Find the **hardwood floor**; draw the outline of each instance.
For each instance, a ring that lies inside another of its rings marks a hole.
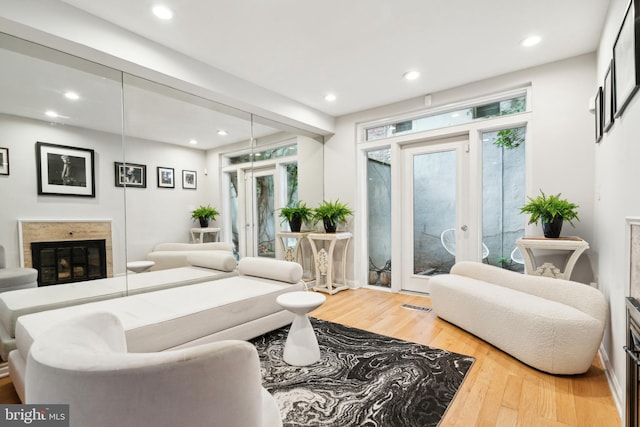
[[[621,426],[621,421],[598,356],[588,372],[579,376],[555,376],[543,373],[527,366],[474,336],[440,319],[434,313],[403,308],[402,304],[430,307],[430,298],[422,296],[390,293],[372,290],[361,289],[345,291],[327,297],[327,302],[311,313],[312,316],[390,336],[476,357],[476,361],[439,427],[502,426],[554,426],[598,427]]]
[[[332,296],[327,296],[327,302],[310,314],[315,317],[378,333],[475,357],[476,361],[439,427],[506,426],[559,427],[563,426],[596,427],[621,426],[621,421],[598,358],[586,374],[578,376],[554,376],[532,369],[481,340],[438,318],[433,313],[405,308],[401,304],[430,307],[430,299],[422,296],[390,293],[372,290],[361,289],[344,291]],[[9,378],[0,379],[0,403],[20,403]]]

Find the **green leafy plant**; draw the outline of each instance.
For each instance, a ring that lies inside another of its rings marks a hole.
[[[515,128],[513,129],[503,129],[498,132],[493,144],[499,147],[503,147],[508,150],[518,148],[525,140],[524,132],[523,128]]]
[[[508,269],[510,265],[511,261],[511,259],[506,257],[500,257],[496,259],[496,262],[503,268]]]
[[[521,213],[526,213],[530,215],[528,224],[537,224],[541,220],[544,222],[552,222],[556,216],[561,217],[575,227],[573,220],[579,221],[577,210],[579,206],[566,200],[560,198],[561,194],[546,196],[544,192],[540,190],[541,195],[535,198],[528,197],[529,202],[520,208]]]
[[[194,221],[199,220],[215,220],[219,213],[216,209],[209,205],[206,206],[202,205],[191,212],[191,217]]]
[[[284,207],[280,209],[279,217],[282,218],[282,222],[287,221],[291,222],[296,215],[300,218],[302,222],[309,222],[313,219],[314,213],[313,209],[309,208],[304,201],[298,201],[296,205],[292,206]]]
[[[334,201],[325,201],[314,209],[313,220],[316,222],[323,221],[326,231],[335,230],[337,224],[346,222],[348,217],[353,215],[353,211],[349,208],[347,204],[339,202],[339,200]]]

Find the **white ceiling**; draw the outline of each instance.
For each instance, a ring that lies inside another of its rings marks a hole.
[[[68,4],[239,77],[331,115],[337,116],[434,92],[505,73],[595,51],[610,0],[394,0],[278,0],[274,1],[256,0],[215,1],[209,0],[157,0],[175,11],[174,19],[169,22],[159,20],[150,14],[153,0],[61,0]],[[532,33],[541,36],[543,41],[533,48],[523,48],[519,43]],[[406,70],[419,70],[422,74],[418,80],[408,82],[401,77]],[[325,102],[324,97],[330,91],[339,97],[334,103]]]

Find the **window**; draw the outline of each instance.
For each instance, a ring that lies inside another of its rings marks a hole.
[[[525,221],[525,216],[520,213],[520,208],[525,202],[525,147],[526,127],[519,127],[490,132],[486,132],[482,134],[483,207],[482,211],[483,223],[483,242],[488,247],[490,255],[488,262],[501,267],[522,272],[524,268],[521,256],[515,248],[515,241],[524,235]]]
[[[400,135],[413,133],[440,128],[452,126],[477,120],[481,120],[490,118],[518,113],[526,111],[526,95],[521,95],[508,97],[507,99],[443,112],[422,116],[408,121],[405,119],[396,123],[392,123],[366,128],[366,141],[371,141]]]
[[[367,174],[368,228],[369,284],[374,286],[391,287],[391,151],[388,147],[367,153]]]

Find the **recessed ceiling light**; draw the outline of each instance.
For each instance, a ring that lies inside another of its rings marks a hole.
[[[77,100],[79,99],[79,95],[77,93],[70,91],[69,91],[64,94],[64,96],[68,99],[73,100]]]
[[[330,93],[326,95],[324,99],[328,102],[332,102],[336,100],[337,98],[335,94],[331,93]]]
[[[58,117],[58,113],[54,112],[56,111],[49,110],[45,112],[45,114],[46,116],[54,118]]]
[[[194,145],[198,144],[198,141],[194,139],[192,139],[188,142],[192,145]]]
[[[225,130],[221,129],[217,131],[217,134],[221,136],[224,136],[228,134],[229,133]]]
[[[155,16],[161,19],[165,20],[169,20],[173,18],[173,11],[167,7],[162,5],[155,5],[152,10]]]
[[[522,46],[529,47],[536,45],[541,42],[541,37],[537,36],[531,36],[529,37],[528,37],[522,41]]]
[[[421,74],[417,71],[408,71],[403,74],[403,77],[407,80],[413,80],[417,79],[420,75]]]

